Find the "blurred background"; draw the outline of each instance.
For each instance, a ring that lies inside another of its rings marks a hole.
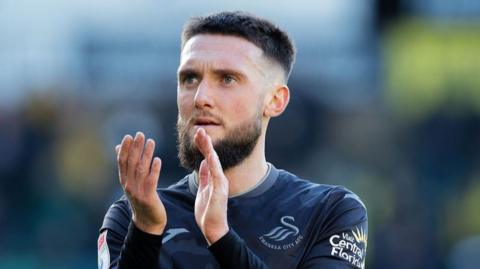
[[[298,49],[298,56],[290,82],[292,96],[290,106],[281,118],[273,119],[267,139],[267,157],[273,164],[316,182],[343,185],[359,194],[369,209],[369,238],[367,269],[393,268],[458,269],[479,268],[480,260],[480,0],[349,0],[243,1],[229,4],[219,0],[190,1],[118,0],[114,1],[0,0],[0,268],[36,269],[41,268],[97,268],[96,243],[99,228],[108,206],[122,194],[118,181],[113,147],[127,134],[141,130],[157,140],[157,153],[164,161],[160,185],[167,186],[185,175],[176,158],[176,70],[179,59],[179,37],[183,24],[188,17],[224,10],[245,10],[270,19],[292,34]]]

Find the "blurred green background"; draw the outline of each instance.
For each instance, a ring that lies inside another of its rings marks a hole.
[[[480,267],[480,2],[475,0],[394,0],[390,1],[352,0],[245,1],[230,4],[217,0],[168,2],[159,0],[119,1],[1,0],[0,5],[0,268],[36,269],[41,268],[96,268],[96,239],[106,208],[122,194],[118,181],[113,148],[125,134],[141,130],[157,140],[157,153],[164,161],[160,185],[167,186],[186,174],[179,166],[176,156],[175,128],[176,114],[176,71],[179,55],[180,31],[187,17],[223,10],[245,10],[270,19],[292,34],[298,49],[298,57],[290,82],[292,97],[290,105],[283,116],[272,121],[267,140],[267,157],[273,164],[319,183],[341,184],[359,194],[369,210],[369,238],[367,268],[471,269]]]

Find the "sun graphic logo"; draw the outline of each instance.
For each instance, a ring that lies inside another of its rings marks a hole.
[[[272,229],[267,233],[260,236],[259,239],[262,243],[269,248],[277,250],[284,250],[289,249],[294,247],[303,239],[303,235],[299,235],[300,231],[298,227],[293,224],[295,220],[293,216],[282,216],[280,220],[281,225],[277,226]]]
[[[363,229],[363,227],[360,227],[360,229],[357,227],[356,226],[354,231],[352,228],[352,233],[357,243],[363,243],[366,247],[367,243],[367,235]]]

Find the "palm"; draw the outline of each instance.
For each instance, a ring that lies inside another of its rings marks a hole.
[[[162,234],[167,220],[167,216],[165,208],[156,190],[158,180],[160,175],[161,163],[160,159],[157,157],[152,160],[154,151],[155,144],[153,140],[149,139],[144,146],[145,138],[142,133],[137,133],[134,140],[131,136],[126,135],[121,144],[116,147],[119,172],[119,180],[132,206],[132,219],[137,227],[146,232],[157,234]]]
[[[208,242],[210,244],[221,238],[228,230],[227,214],[228,192],[228,181],[224,174],[218,157],[214,149],[210,138],[202,128],[197,133],[195,137],[195,142],[205,158],[200,165],[198,176],[199,186],[197,193],[195,204],[195,218],[198,225]]]
[[[203,231],[203,228],[208,209],[207,205],[209,201],[209,199],[211,195],[211,191],[209,187],[208,186],[202,190],[199,189],[197,195],[195,202],[195,218],[197,223],[201,228]]]

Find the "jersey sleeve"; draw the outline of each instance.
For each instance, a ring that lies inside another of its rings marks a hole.
[[[310,269],[364,269],[365,265],[367,242],[368,228],[366,207],[357,195],[343,188],[339,187],[331,191],[324,212],[324,217],[320,218],[322,222],[316,227],[323,227],[315,231],[313,235],[315,239],[307,253],[301,268]]]
[[[266,269],[268,268],[262,260],[251,251],[243,240],[230,228],[229,232],[216,242],[209,247],[210,252],[211,252],[219,264],[221,268],[238,269]]]
[[[98,243],[98,269],[105,269],[152,268],[157,268],[162,239],[162,235],[154,235],[146,233],[137,228],[131,220],[131,211],[127,199],[123,197],[109,208],[105,216],[100,232]]]

